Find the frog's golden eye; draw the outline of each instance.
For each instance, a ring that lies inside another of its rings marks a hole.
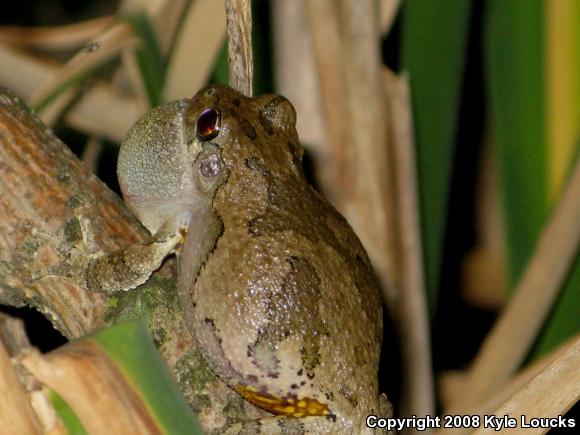
[[[197,120],[196,127],[196,133],[198,138],[202,141],[208,141],[216,137],[220,130],[220,120],[221,116],[218,110],[213,108],[206,108],[200,115]]]

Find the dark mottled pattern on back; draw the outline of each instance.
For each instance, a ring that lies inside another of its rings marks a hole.
[[[310,213],[321,208],[326,208],[327,213],[331,215],[339,225],[349,226],[346,220],[331,206],[325,201],[307,183],[294,183],[290,186],[291,179],[284,182],[273,176],[257,157],[245,160],[246,165],[267,179],[268,191],[268,206],[266,212],[248,222],[248,232],[254,236],[261,236],[267,234],[274,234],[291,227],[313,242],[318,241],[329,244],[334,249],[343,256],[347,264],[355,263],[361,266],[352,270],[356,287],[360,291],[372,287],[379,288],[365,250],[354,234],[347,240],[338,240],[324,219],[324,215]],[[374,319],[379,300],[370,298],[365,294],[361,294],[361,301],[369,319]],[[318,202],[317,207],[302,207],[303,203]],[[377,337],[382,333],[377,321],[375,333]],[[303,223],[310,222],[309,226]]]
[[[253,126],[247,119],[243,119],[241,122],[242,128],[243,129],[245,134],[252,140],[257,138],[257,134],[256,130]]]

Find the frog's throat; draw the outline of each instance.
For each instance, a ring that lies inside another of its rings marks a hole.
[[[236,391],[249,402],[261,408],[271,412],[277,415],[286,415],[295,417],[314,416],[326,416],[331,414],[328,406],[314,399],[306,398],[295,399],[291,398],[278,398],[270,395],[257,392],[254,388],[246,386],[236,386]]]

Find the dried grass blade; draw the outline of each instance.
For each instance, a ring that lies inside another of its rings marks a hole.
[[[477,182],[475,195],[476,219],[476,234],[477,244],[465,258],[462,265],[462,290],[463,296],[467,302],[475,306],[494,311],[498,311],[506,304],[507,271],[506,242],[504,224],[501,211],[501,195],[498,168],[489,133],[484,135],[477,177]]]
[[[351,136],[354,130],[350,128],[347,96],[345,90],[347,85],[342,42],[338,11],[335,2],[326,0],[320,1],[304,2],[310,30],[319,80],[322,106],[329,142],[328,159],[325,165],[323,180],[327,180],[323,187],[325,192],[337,208],[344,211],[347,203],[354,197],[351,166],[347,163],[354,160],[354,153]]]
[[[120,93],[107,83],[97,81],[93,84],[92,88],[82,95],[77,103],[64,117],[67,124],[84,132],[108,139],[115,142],[119,142],[140,114],[135,100]],[[0,69],[0,84],[10,89],[27,100],[32,98],[38,83],[44,82],[58,73],[59,67],[55,64],[36,57],[34,58],[11,48],[5,47],[0,44],[0,57],[3,63]]]
[[[141,114],[135,100],[127,97],[117,92],[109,85],[102,82],[98,82],[92,86],[91,90],[81,97],[72,110],[65,115],[65,119],[68,124],[83,131],[118,143]]]
[[[150,12],[150,16],[156,36],[162,55],[167,58],[172,46],[175,41],[175,37],[181,28],[180,23],[184,15],[184,12],[189,2],[186,0],[164,0],[164,1],[153,4]]]
[[[213,0],[196,0],[189,8],[180,30],[167,70],[164,91],[164,100],[171,100],[193,95],[208,79],[217,56],[224,40],[226,31],[226,18],[225,9],[222,2]]]
[[[517,368],[529,350],[553,303],[572,263],[577,255],[580,238],[580,200],[580,160],[578,160],[572,176],[569,181],[564,194],[543,232],[510,302],[486,338],[469,371],[464,389],[465,395],[456,399],[451,413],[455,413],[459,410],[471,408],[487,398],[494,391],[502,387]]]
[[[115,18],[112,16],[107,16],[67,25],[51,27],[35,27],[5,26],[0,27],[0,42],[40,49],[51,50],[64,50],[77,48],[101,33],[114,22]]]
[[[401,0],[380,0],[379,6],[380,18],[380,23],[379,25],[381,33],[388,34],[392,26],[399,11],[401,4]]]
[[[73,83],[72,82],[69,86],[53,98],[50,103],[39,115],[43,122],[49,127],[53,127],[60,118],[63,113],[69,108],[79,93],[79,86]]]
[[[93,174],[97,172],[98,165],[103,148],[103,143],[98,137],[91,136],[87,141],[82,153],[81,159],[85,167],[89,171]]]
[[[124,23],[119,23],[108,30],[98,39],[99,49],[90,53],[80,52],[71,59],[50,79],[37,90],[34,97],[32,98],[31,105],[38,108],[46,105],[52,98],[72,84],[77,82],[81,78],[89,73],[96,67],[115,56],[125,47],[135,42],[134,34],[129,25]]]
[[[387,139],[389,127],[386,112],[385,93],[376,91],[384,89],[384,80],[382,74],[382,61],[379,50],[380,35],[374,0],[341,0],[339,4],[344,46],[343,56],[350,61],[345,62],[348,100],[349,126],[355,134],[350,146],[354,148],[354,159],[350,163],[355,170],[351,179],[355,187],[355,194],[352,200],[353,208],[345,209],[345,214],[365,245],[384,288],[387,305],[392,312],[396,312],[396,289],[399,288],[398,268],[397,214],[394,194],[392,170],[389,165],[391,161],[389,144]]]
[[[505,402],[549,366],[553,364],[573,343],[580,339],[580,335],[576,335],[562,344],[548,355],[536,360],[517,374],[501,389],[483,403],[476,408],[464,413],[471,416],[477,415],[482,418],[486,415],[493,415],[493,411]],[[438,430],[437,435],[445,435],[449,434],[458,435],[472,433],[471,427],[453,429],[449,428]],[[449,384],[451,380],[450,377],[464,376],[464,373],[449,373],[440,382]],[[457,386],[461,387],[460,379]],[[450,392],[449,397],[455,396]]]
[[[134,91],[136,100],[141,113],[145,112],[151,108],[151,100],[149,97],[147,87],[145,83],[144,75],[141,72],[135,51],[132,48],[128,47],[121,52],[121,62],[122,66],[117,71],[117,82],[114,84],[118,85],[123,81],[129,84],[131,89]]]
[[[523,429],[521,423],[524,416],[529,424],[531,418],[553,418],[560,415],[564,415],[580,398],[580,338],[577,338],[573,344],[556,360],[524,386],[500,407],[491,414],[498,416],[509,415],[517,419],[517,427],[521,430]],[[536,427],[525,427],[525,433],[530,435],[547,433],[550,428]],[[510,430],[506,429],[499,432],[492,428],[480,428],[475,434],[496,433],[504,433]]]
[[[408,75],[397,76],[385,69],[385,78],[387,98],[392,129],[393,165],[396,181],[399,219],[401,268],[400,279],[399,314],[400,340],[402,348],[403,369],[402,394],[399,414],[406,417],[415,416],[435,415],[435,405],[429,328],[430,324],[426,299],[426,292],[423,276],[423,259],[417,179],[416,160],[414,144],[411,99]]]
[[[28,101],[38,88],[38,83],[41,83],[56,75],[59,67],[55,62],[50,61],[24,53],[12,47],[0,44],[0,57],[2,60],[2,66],[0,69],[0,83],[2,86],[10,89]]]
[[[319,2],[283,2],[277,1],[272,3],[272,27],[274,39],[273,51],[274,57],[273,61],[275,84],[276,91],[285,96],[291,101],[297,112],[297,129],[300,140],[312,155],[315,165],[315,174],[318,184],[325,195],[334,205],[338,206],[336,199],[339,188],[336,184],[337,177],[334,172],[334,160],[332,156],[322,106],[319,77],[317,70],[312,41],[312,35],[308,23],[306,8],[308,4],[315,4]]]

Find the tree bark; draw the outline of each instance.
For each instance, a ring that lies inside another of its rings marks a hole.
[[[176,269],[174,260],[168,261],[145,285],[129,293],[104,294],[87,291],[74,277],[81,275],[88,256],[115,250],[148,238],[148,233],[128,211],[118,196],[109,190],[96,176],[89,174],[73,153],[17,98],[6,91],[0,90],[0,304],[15,306],[31,305],[45,315],[57,329],[71,340],[108,324],[128,319],[141,318],[147,323],[162,356],[206,428],[220,427],[228,419],[244,419],[257,411],[243,403],[242,399],[215,376],[195,346],[183,322],[176,295]]]

